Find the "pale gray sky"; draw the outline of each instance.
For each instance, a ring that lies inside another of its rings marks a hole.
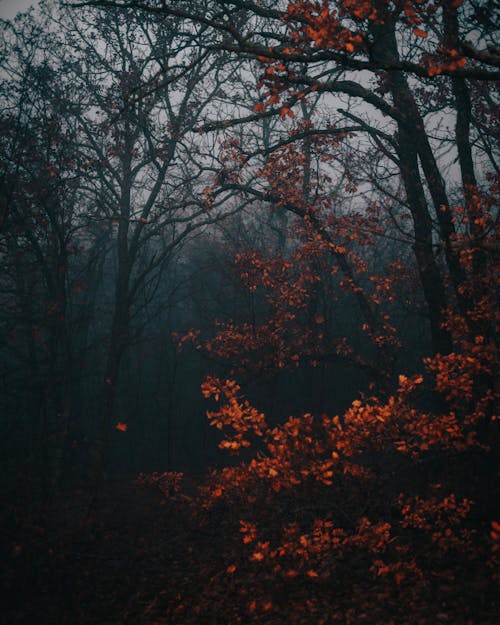
[[[32,5],[36,4],[36,0],[0,0],[0,19],[11,19],[16,16],[18,12],[24,11]]]

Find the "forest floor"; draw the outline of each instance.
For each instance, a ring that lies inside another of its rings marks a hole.
[[[199,555],[212,557],[207,551],[216,549],[217,537],[202,535],[190,512],[189,501],[185,494],[168,500],[153,486],[138,486],[130,478],[108,482],[97,497],[90,498],[84,491],[77,491],[53,501],[49,511],[34,517],[28,506],[10,505],[2,512],[1,525],[2,613],[2,622],[12,625],[168,625],[170,612],[177,608],[184,593],[193,593],[191,574]],[[188,482],[185,491],[195,491],[194,482]]]
[[[158,487],[138,484],[131,478],[108,481],[97,496],[91,497],[82,490],[72,489],[56,498],[43,514],[33,515],[33,504],[24,499],[22,504],[5,506],[0,516],[1,537],[0,560],[2,601],[1,621],[9,625],[180,625],[195,623],[202,625],[232,625],[236,622],[263,625],[262,620],[254,620],[249,616],[236,620],[220,615],[219,606],[232,604],[232,593],[225,576],[212,584],[211,571],[226,571],[228,564],[229,525],[234,524],[233,510],[225,512],[225,518],[197,518],[189,501],[196,495],[196,480],[184,478],[182,493],[166,499]],[[479,602],[479,594],[467,584],[460,583],[448,607],[455,606],[463,616],[459,621],[468,625],[495,625],[495,602],[485,597]],[[425,613],[439,615],[439,621],[423,619],[422,623],[458,623],[443,610],[443,602],[433,605],[425,604]],[[202,595],[212,601],[212,609],[203,614],[182,612],[188,606],[198,605]],[[286,614],[267,618],[265,625],[289,623]],[[388,617],[388,621],[375,620],[394,625],[418,621]],[[380,610],[389,616],[393,609],[385,604]],[[348,609],[353,597],[345,595],[344,599]],[[252,593],[252,586],[243,578],[242,582]],[[307,599],[308,588],[298,589]],[[285,600],[283,610],[292,609]],[[405,605],[399,605],[399,611],[405,612]],[[471,600],[477,601],[477,607],[472,607]]]

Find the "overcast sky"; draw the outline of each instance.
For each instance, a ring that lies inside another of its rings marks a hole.
[[[12,19],[19,12],[24,11],[30,6],[36,4],[36,0],[0,0],[0,19]]]

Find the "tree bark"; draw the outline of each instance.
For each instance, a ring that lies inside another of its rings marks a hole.
[[[434,353],[449,353],[452,349],[452,338],[444,326],[444,313],[447,303],[444,281],[436,260],[432,238],[432,220],[425,197],[425,193],[419,169],[419,156],[434,203],[438,203],[437,214],[448,260],[457,272],[455,259],[451,251],[451,235],[453,231],[453,224],[442,217],[441,202],[447,207],[446,196],[439,172],[430,148],[422,119],[405,77],[401,72],[389,72],[389,82],[394,103],[401,115],[401,121],[398,121],[398,154],[400,162],[400,169],[413,222],[415,236],[414,251],[424,295],[428,310],[431,329],[431,338]],[[372,24],[371,30],[374,40],[371,52],[375,62],[396,62],[399,58],[393,23],[387,22],[383,24]],[[426,156],[422,160],[422,153]]]

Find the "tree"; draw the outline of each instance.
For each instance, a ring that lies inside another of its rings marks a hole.
[[[77,375],[72,333],[75,321],[70,312],[70,294],[74,286],[72,269],[80,249],[80,232],[82,225],[75,200],[81,188],[77,177],[78,157],[75,148],[77,132],[75,120],[67,117],[64,87],[58,86],[51,56],[54,51],[49,38],[30,15],[12,25],[5,24],[5,55],[2,69],[4,76],[2,127],[2,184],[5,204],[2,239],[2,291],[4,310],[2,321],[7,370],[16,371],[6,387],[6,395],[14,398],[20,387],[26,387],[25,402],[20,415],[15,410],[11,428],[33,442],[27,452],[28,462],[36,462],[30,468],[42,476],[46,497],[60,477]],[[10,419],[12,408],[9,401],[5,407]],[[22,377],[25,369],[29,374],[27,379]]]
[[[226,523],[231,541],[224,553],[226,572],[209,565],[202,575],[212,581],[193,606],[178,605],[181,622],[195,622],[202,612],[210,623],[212,609],[233,622],[270,622],[286,614],[289,622],[361,622],[388,622],[388,614],[379,606],[390,604],[398,620],[429,623],[430,587],[439,598],[432,611],[447,606],[438,618],[459,622],[490,618],[486,600],[471,611],[466,589],[457,582],[459,570],[471,573],[466,584],[494,596],[488,566],[496,566],[489,531],[496,526],[498,432],[495,414],[494,370],[498,367],[495,230],[499,219],[493,206],[497,189],[495,157],[483,135],[477,111],[491,111],[490,83],[498,78],[498,58],[488,21],[472,2],[319,2],[244,2],[224,0],[199,6],[188,3],[95,3],[134,7],[162,16],[175,16],[207,28],[206,49],[215,54],[224,51],[260,70],[261,99],[250,114],[206,121],[200,131],[226,131],[220,158],[224,165],[209,191],[214,199],[231,190],[294,215],[295,246],[281,254],[250,252],[237,256],[236,267],[248,292],[258,294],[266,308],[260,324],[250,317],[238,323],[229,320],[199,347],[248,371],[276,370],[327,356],[326,348],[368,370],[374,383],[375,396],[356,399],[343,415],[302,414],[272,427],[263,413],[242,397],[237,381],[209,376],[201,390],[223,405],[207,414],[214,427],[229,432],[219,446],[243,457],[239,464],[212,473],[201,504]],[[425,301],[431,345],[423,367],[416,375],[398,374],[395,356],[406,343],[390,310],[397,297],[398,277],[415,269],[420,283],[410,302]],[[369,361],[347,344],[333,341],[323,314],[311,315],[320,289],[330,301],[342,287],[353,299],[375,357]],[[415,265],[409,269],[392,257],[386,269],[367,264],[369,248],[386,235],[386,223],[393,223],[389,235],[412,247]],[[348,211],[332,206],[332,175],[328,163],[341,164],[345,193],[353,199]],[[277,119],[279,131],[258,145],[252,125]],[[221,589],[227,580],[240,598],[229,607]],[[439,117],[449,109],[455,117],[455,128],[441,130]],[[324,277],[332,271],[341,274],[331,289]],[[371,164],[359,155],[366,147],[377,159]],[[402,596],[412,612],[399,613]],[[320,102],[309,115],[309,101],[322,97]],[[432,403],[422,388],[438,392]],[[454,158],[458,164],[459,176],[449,166]]]
[[[94,359],[100,379],[95,438],[92,450],[96,474],[102,469],[121,364],[128,347],[141,335],[143,312],[159,294],[174,291],[174,285],[158,291],[168,266],[188,239],[224,216],[219,205],[206,205],[203,154],[196,160],[192,129],[200,113],[209,105],[223,77],[219,67],[191,44],[195,34],[181,31],[174,21],[170,32],[163,32],[154,18],[143,24],[110,10],[95,18],[89,11],[74,12],[47,2],[37,17],[27,15],[5,25],[5,106],[2,162],[6,203],[3,220],[5,257],[3,277],[9,309],[5,317],[6,334],[18,325],[27,330],[26,344],[19,351],[39,371],[31,376],[36,392],[27,404],[32,412],[39,405],[45,417],[35,417],[29,426],[40,432],[39,419],[50,421],[43,436],[58,442],[47,457],[58,458],[51,480],[57,482],[74,436],[67,436],[78,415],[91,407],[82,405],[84,362]],[[13,288],[7,272],[12,266],[19,279]],[[105,348],[105,363],[97,353],[99,341]],[[10,355],[5,362],[7,375],[13,371]],[[100,320],[94,319],[99,306],[105,308]],[[87,424],[81,436],[93,436]],[[43,337],[37,346],[35,336]]]
[[[283,8],[264,3],[227,2],[208,4],[209,12],[203,14],[194,7],[177,3],[160,7],[146,3],[125,3],[155,14],[177,16],[205,26],[212,35],[207,49],[228,51],[254,60],[262,66],[261,99],[251,116],[205,124],[206,129],[251,122],[274,115],[294,116],[292,107],[315,92],[327,96],[340,94],[369,108],[370,114],[353,115],[353,108],[335,111],[334,128],[311,128],[308,133],[340,133],[348,122],[348,132],[366,133],[378,149],[390,155],[399,172],[405,195],[401,198],[410,212],[413,223],[414,251],[423,291],[427,302],[434,352],[446,352],[452,349],[450,337],[444,326],[443,312],[449,302],[440,255],[442,250],[458,306],[464,315],[468,305],[459,288],[465,277],[453,241],[459,231],[454,221],[438,158],[430,137],[430,120],[425,118],[425,107],[413,96],[413,81],[422,80],[427,100],[442,89],[443,76],[452,76],[452,106],[457,112],[456,130],[448,137],[456,146],[462,178],[462,191],[469,198],[476,180],[472,159],[473,130],[468,80],[496,80],[498,61],[494,48],[481,49],[466,39],[474,22],[487,45],[493,45],[490,29],[481,20],[481,12],[467,3],[459,10],[461,3],[445,2],[437,7],[423,3],[400,2],[393,6],[386,3],[349,3],[292,2]],[[479,243],[488,231],[479,224],[472,205],[465,197],[471,236]],[[380,128],[381,120],[390,122],[386,131]],[[484,254],[477,251],[478,263],[485,262]],[[356,80],[357,72],[365,72],[361,83]]]

